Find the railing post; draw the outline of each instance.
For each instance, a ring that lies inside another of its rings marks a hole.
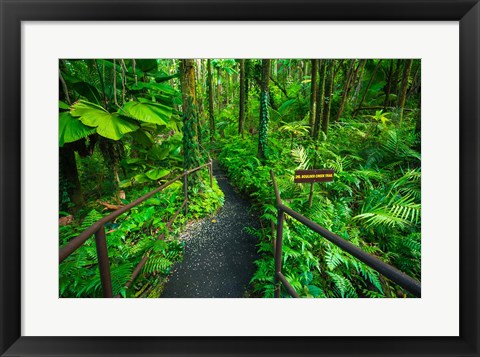
[[[184,172],[184,187],[185,205],[185,217],[188,213],[188,180],[187,175],[188,177],[188,172],[186,169]]]
[[[213,164],[211,159],[210,158],[209,165],[209,169],[210,183],[210,187],[213,187]]]
[[[277,236],[275,246],[275,292],[274,294],[275,298],[280,298],[280,293],[281,285],[279,280],[278,275],[282,270],[282,251],[283,231],[284,215],[284,211],[280,208],[278,208],[277,229]]]
[[[96,249],[97,253],[100,276],[103,292],[104,298],[109,298],[113,297],[112,284],[111,279],[110,268],[106,238],[104,225],[103,224],[95,234]]]

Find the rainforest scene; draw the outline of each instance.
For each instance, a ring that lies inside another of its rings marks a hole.
[[[64,298],[407,298],[420,297],[421,261],[421,59],[238,59],[216,58],[188,59],[137,59],[59,59],[59,297]]]

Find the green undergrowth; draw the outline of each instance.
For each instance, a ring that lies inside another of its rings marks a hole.
[[[252,279],[255,297],[273,297],[274,278],[273,240],[277,216],[277,211],[270,171],[274,171],[283,203],[357,246],[419,280],[421,263],[421,237],[420,154],[416,149],[419,139],[412,128],[400,128],[380,123],[354,123],[332,125],[328,139],[316,143],[308,138],[297,141],[295,145],[285,145],[287,137],[283,137],[281,132],[271,134],[269,141],[269,151],[265,163],[257,158],[257,140],[254,136],[243,139],[237,136],[221,142],[219,156],[220,163],[226,170],[233,184],[253,199],[257,209],[261,212],[262,230],[249,229],[259,238],[258,249],[262,257],[255,262],[257,270]],[[378,297],[412,297],[407,292],[369,267],[287,215],[284,227],[283,273],[301,297],[337,298]],[[308,205],[310,184],[294,184],[293,179],[295,169],[327,168],[336,170],[333,182],[315,184],[312,205]],[[289,294],[282,290],[282,295],[286,298]]]
[[[212,189],[209,184],[209,178],[207,169],[202,169],[200,175],[203,183],[190,188],[188,214],[183,210],[179,213],[168,233],[166,225],[180,207],[184,199],[183,185],[181,180],[176,182],[139,205],[105,225],[107,244],[109,254],[113,292],[114,296],[119,294],[124,297],[158,297],[174,263],[181,260],[184,252],[184,243],[178,240],[178,234],[188,221],[211,215],[223,204],[223,193],[214,180]],[[103,293],[100,280],[94,236],[71,255],[59,267],[59,297],[101,297]],[[101,211],[103,207],[94,202],[86,205],[87,208],[77,214],[72,224],[59,227],[60,246],[64,245],[98,220],[111,212]],[[127,204],[158,187],[152,183],[130,186],[124,189],[126,198],[122,203]],[[149,259],[130,289],[125,289],[125,285],[129,280],[134,269],[145,254],[149,254]],[[164,239],[156,240],[161,234],[165,235]]]

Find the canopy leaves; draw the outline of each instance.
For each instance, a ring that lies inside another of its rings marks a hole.
[[[96,128],[96,132],[103,137],[113,140],[119,140],[127,133],[137,130],[139,126],[127,119],[122,118],[115,113],[110,113],[100,106],[96,104],[81,100],[72,105],[70,112],[73,117],[78,117],[81,122],[87,126]]]

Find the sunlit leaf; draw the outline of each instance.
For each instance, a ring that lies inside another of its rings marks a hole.
[[[152,169],[147,172],[146,175],[149,179],[153,180],[157,180],[169,174],[170,172],[169,170],[157,168],[156,169]]]
[[[162,125],[166,125],[170,118],[172,114],[172,108],[165,105],[158,103],[148,102],[144,102],[130,101],[132,102],[127,102],[121,110],[119,110],[119,113],[142,122],[152,123]]]
[[[79,117],[80,121],[84,124],[91,127],[95,127],[98,134],[106,138],[114,140],[118,140],[122,138],[124,134],[137,130],[138,128],[137,124],[131,122],[131,121],[121,118],[114,113],[110,113],[100,106],[96,104],[81,100],[72,105],[70,112],[72,116]]]
[[[96,129],[85,125],[79,120],[73,117],[67,112],[60,112],[59,115],[59,144],[61,148],[65,143],[68,143],[76,141],[86,137],[91,134],[95,133]]]

